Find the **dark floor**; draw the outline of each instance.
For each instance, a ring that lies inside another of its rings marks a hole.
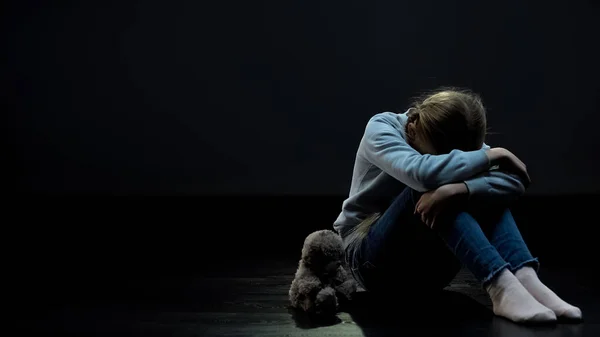
[[[102,282],[86,282],[87,288],[69,288],[69,296],[46,297],[44,305],[18,320],[21,332],[34,336],[300,336],[500,336],[512,337],[527,336],[600,336],[600,289],[585,278],[585,273],[573,270],[557,269],[541,270],[542,279],[566,299],[581,307],[587,320],[580,324],[560,324],[548,327],[527,327],[519,326],[492,315],[489,299],[468,272],[462,271],[441,295],[429,298],[406,289],[399,289],[400,299],[394,303],[385,303],[363,293],[333,321],[318,324],[288,308],[287,291],[295,270],[295,262],[288,259],[269,259],[225,265],[207,270],[203,274],[186,278],[130,279],[126,285],[103,287]]]
[[[525,198],[512,209],[518,224],[532,251],[542,262],[541,278],[567,300],[581,307],[586,319],[584,324],[539,328],[522,327],[492,316],[486,296],[467,274],[462,273],[443,295],[430,299],[410,289],[398,289],[397,300],[383,303],[363,294],[330,326],[311,328],[312,322],[287,308],[287,294],[305,236],[314,230],[330,228],[344,197],[323,197],[99,198],[14,198],[5,208],[5,246],[14,252],[7,259],[9,280],[16,284],[5,288],[6,298],[17,298],[16,304],[10,306],[23,335],[90,336],[367,336],[395,335],[400,336],[600,336],[600,283],[592,268],[597,265],[597,217],[582,205],[600,204],[600,195],[584,196]],[[403,277],[418,277],[407,272]]]

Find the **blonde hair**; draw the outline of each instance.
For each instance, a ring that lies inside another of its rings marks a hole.
[[[420,98],[415,101],[408,113],[408,122],[415,122],[416,132],[429,141],[438,154],[444,154],[456,149],[467,151],[472,151],[481,148],[485,138],[487,126],[486,111],[480,96],[468,90],[452,88],[439,89]],[[408,142],[412,142],[414,136],[407,132]]]

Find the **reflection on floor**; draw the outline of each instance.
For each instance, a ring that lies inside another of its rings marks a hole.
[[[45,297],[31,314],[23,315],[20,325],[22,331],[45,335],[78,336],[331,336],[492,336],[500,337],[539,336],[600,336],[600,289],[589,283],[579,270],[542,270],[541,278],[565,299],[582,308],[586,321],[580,324],[558,324],[551,326],[535,327],[519,326],[492,315],[489,299],[467,271],[462,271],[440,295],[428,296],[411,293],[411,289],[403,289],[396,300],[378,300],[365,293],[358,294],[351,306],[330,322],[313,322],[302,314],[288,308],[287,293],[296,265],[292,260],[257,260],[253,262],[222,265],[218,269],[207,270],[201,275],[182,277],[143,278],[107,281],[108,277],[82,280],[75,289],[72,284],[58,295]]]

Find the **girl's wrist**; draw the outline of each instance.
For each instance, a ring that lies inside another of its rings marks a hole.
[[[441,187],[448,190],[447,194],[453,197],[467,195],[469,192],[467,185],[465,183],[461,182],[462,183],[453,183],[445,185]]]
[[[490,163],[490,166],[494,166],[498,164],[506,155],[506,149],[498,147],[496,148],[492,148],[487,151],[486,150],[486,154]]]
[[[454,194],[455,196],[459,196],[468,195],[469,191],[467,185],[463,182],[459,183],[454,184]]]

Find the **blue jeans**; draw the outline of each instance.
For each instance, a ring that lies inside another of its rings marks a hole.
[[[529,265],[537,269],[539,265],[538,260],[532,256],[519,231],[510,211],[503,206],[493,205],[489,206],[470,204],[463,210],[445,214],[432,229],[422,222],[419,215],[414,213],[415,206],[421,194],[407,187],[391,204],[376,222],[372,224],[367,235],[355,250],[347,252],[351,271],[358,282],[367,290],[385,292],[407,283],[412,287],[433,288],[441,289],[451,281],[464,264],[474,275],[484,285],[505,268],[515,271],[525,265]]]

